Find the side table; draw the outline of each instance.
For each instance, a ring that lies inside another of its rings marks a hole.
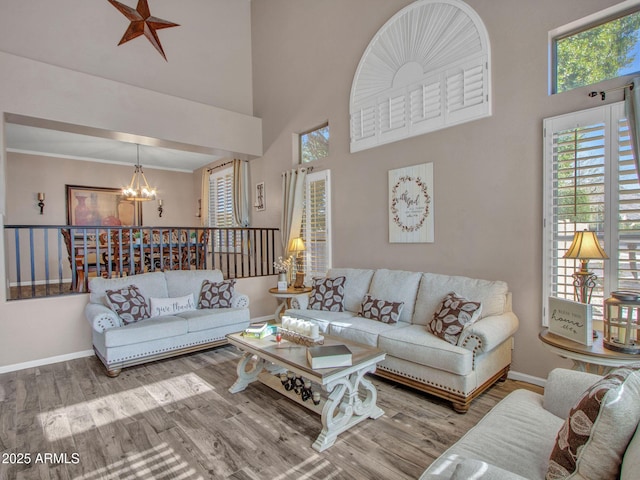
[[[598,332],[597,338],[594,338],[593,345],[589,347],[549,332],[547,328],[539,332],[539,338],[550,351],[562,357],[573,361],[573,369],[590,373],[594,373],[600,375],[605,375],[614,368],[634,363],[640,362],[640,355],[632,354],[628,354],[610,350],[603,346],[603,339],[602,332]]]
[[[279,300],[279,304],[275,312],[275,318],[278,322],[285,308],[290,308],[291,303],[291,299],[299,295],[307,294],[311,292],[312,288],[310,287],[304,287],[298,288],[290,287],[286,290],[280,290],[277,288],[270,288],[269,293],[273,296]]]

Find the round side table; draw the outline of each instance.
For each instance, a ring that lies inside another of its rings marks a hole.
[[[310,287],[304,287],[298,288],[290,287],[286,290],[280,290],[277,288],[270,288],[269,292],[273,297],[278,298],[279,304],[275,312],[275,318],[278,322],[285,308],[290,308],[291,303],[291,299],[297,296],[307,294],[311,292],[312,288]]]
[[[601,375],[605,375],[610,371],[615,368],[633,363],[640,362],[640,355],[634,354],[627,354],[610,350],[603,346],[603,339],[602,332],[598,332],[597,338],[594,338],[593,345],[589,347],[549,332],[547,328],[539,332],[539,337],[546,347],[554,353],[562,357],[573,361],[573,369],[577,370]]]

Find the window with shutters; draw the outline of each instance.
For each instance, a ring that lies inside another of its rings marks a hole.
[[[378,31],[364,52],[353,79],[350,100],[350,123],[351,153],[412,137],[491,115],[491,59],[488,33],[480,17],[466,2],[459,0],[416,0],[398,12]]]
[[[233,168],[224,168],[212,172],[209,178],[209,227],[228,228],[236,226],[234,218],[233,207]],[[212,238],[216,251],[229,251],[236,243],[233,231],[226,231],[222,230],[213,233]]]
[[[591,303],[594,307],[594,318],[602,319],[602,303],[612,290],[640,289],[640,185],[630,144],[628,125],[624,113],[624,104],[622,102],[544,120],[545,144],[543,275],[543,323],[547,325],[546,310],[549,295],[575,300],[572,274],[580,267],[580,261],[562,258],[572,241],[574,232],[586,229],[596,232],[601,244],[609,256],[609,260],[589,260],[589,270],[597,275],[599,281],[593,291]]]
[[[307,283],[314,277],[324,277],[331,266],[331,251],[330,184],[330,170],[309,173],[306,178],[303,220],[302,219],[301,236],[305,243],[305,250],[303,258],[303,266]]]

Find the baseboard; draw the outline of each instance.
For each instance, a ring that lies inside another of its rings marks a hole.
[[[508,378],[513,380],[520,381],[531,384],[539,386],[544,388],[546,384],[546,379],[544,379],[530,375],[519,372],[513,371],[509,371]]]
[[[58,356],[39,359],[27,362],[4,366],[0,366],[0,374],[7,373],[24,369],[62,362],[95,355],[93,350],[87,350]],[[274,319],[274,315],[268,315],[266,316],[252,318],[250,323],[255,323],[266,322]]]
[[[87,357],[94,355],[94,350],[87,350],[58,356],[50,357],[12,365],[0,366],[0,374],[31,368],[37,367],[45,365]]]

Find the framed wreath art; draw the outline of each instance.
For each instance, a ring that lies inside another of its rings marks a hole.
[[[433,198],[433,163],[427,163],[389,171],[389,242],[394,243],[434,243]]]

